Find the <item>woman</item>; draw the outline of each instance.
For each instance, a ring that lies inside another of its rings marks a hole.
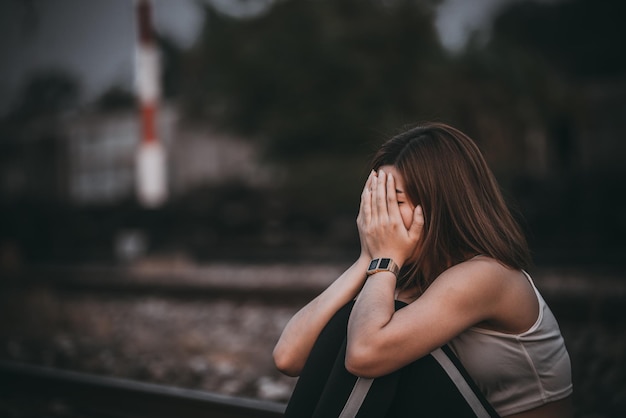
[[[274,350],[274,358],[278,369],[291,376],[299,375],[323,329],[342,307],[356,299],[349,315],[345,353],[345,369],[357,377],[378,378],[399,370],[446,344],[451,348],[476,384],[500,416],[531,418],[547,417],[560,418],[570,417],[572,385],[569,358],[557,323],[526,271],[530,256],[524,236],[507,208],[494,178],[476,145],[462,132],[445,124],[429,123],[396,136],[384,144],[374,158],[373,169],[363,189],[357,222],[361,243],[361,254],[357,261],[322,293],[297,313],[286,326]],[[407,306],[396,311],[395,301],[404,302]]]

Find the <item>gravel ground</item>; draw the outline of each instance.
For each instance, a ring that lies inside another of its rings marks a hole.
[[[128,297],[90,292],[65,292],[43,285],[5,289],[0,294],[0,359],[16,361],[209,391],[223,394],[286,402],[297,380],[277,373],[271,359],[271,350],[285,324],[298,308],[301,303],[289,302],[267,305],[263,301],[201,298],[171,298],[163,296]],[[561,321],[561,327],[573,362],[576,416],[588,418],[626,417],[626,322],[622,319],[606,322],[591,318]]]
[[[106,298],[90,295],[62,295],[42,289],[26,294],[12,295],[13,312],[26,320],[4,322],[0,350],[1,358],[104,375],[128,378],[233,395],[282,401],[287,400],[295,380],[278,374],[271,361],[271,350],[287,320],[295,313],[295,308],[268,306],[258,303],[242,303],[226,300],[192,301],[178,301],[158,297],[136,298]],[[28,305],[31,309],[21,310]]]

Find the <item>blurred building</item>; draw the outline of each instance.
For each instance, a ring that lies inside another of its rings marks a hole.
[[[208,125],[195,125],[176,123],[174,131],[175,139],[168,148],[170,157],[172,173],[170,177],[171,191],[175,198],[196,188],[218,185],[224,183],[237,183],[254,187],[266,185],[270,180],[270,168],[260,163],[258,147],[251,141],[228,134],[218,132]]]
[[[129,111],[102,112],[86,111],[72,117],[66,124],[66,136],[67,168],[66,179],[68,186],[68,201],[77,204],[109,204],[132,196],[134,189],[134,154],[137,147],[139,127],[136,113]],[[160,125],[166,125],[165,118]]]
[[[5,137],[0,144],[0,193],[5,201],[15,201],[24,199],[51,200],[72,205],[109,205],[135,198],[135,155],[139,142],[139,121],[136,109],[106,110],[89,108],[78,112],[68,114],[56,120],[53,126],[45,121],[30,123],[21,129],[15,138]],[[176,108],[172,106],[162,106],[158,118],[160,139],[167,150],[170,194],[174,198],[199,187],[213,186],[226,182],[234,182],[251,186],[260,186],[269,180],[268,169],[259,164],[258,151],[255,143],[230,135],[221,134],[205,124],[186,124],[180,122]]]

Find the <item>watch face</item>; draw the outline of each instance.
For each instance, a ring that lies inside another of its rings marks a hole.
[[[370,263],[368,270],[372,270],[375,269],[378,263],[378,259],[373,259]]]
[[[381,269],[387,269],[390,263],[390,259],[388,258],[385,258],[381,259],[379,267]]]

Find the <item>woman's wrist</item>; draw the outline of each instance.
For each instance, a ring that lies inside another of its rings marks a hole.
[[[349,280],[357,280],[360,286],[362,286],[366,278],[366,272],[371,261],[370,254],[362,253],[350,268],[352,272],[353,279]]]
[[[372,259],[371,255],[368,253],[364,251],[363,250],[360,254],[358,259],[357,262],[360,265],[364,265],[365,269],[366,269]]]

